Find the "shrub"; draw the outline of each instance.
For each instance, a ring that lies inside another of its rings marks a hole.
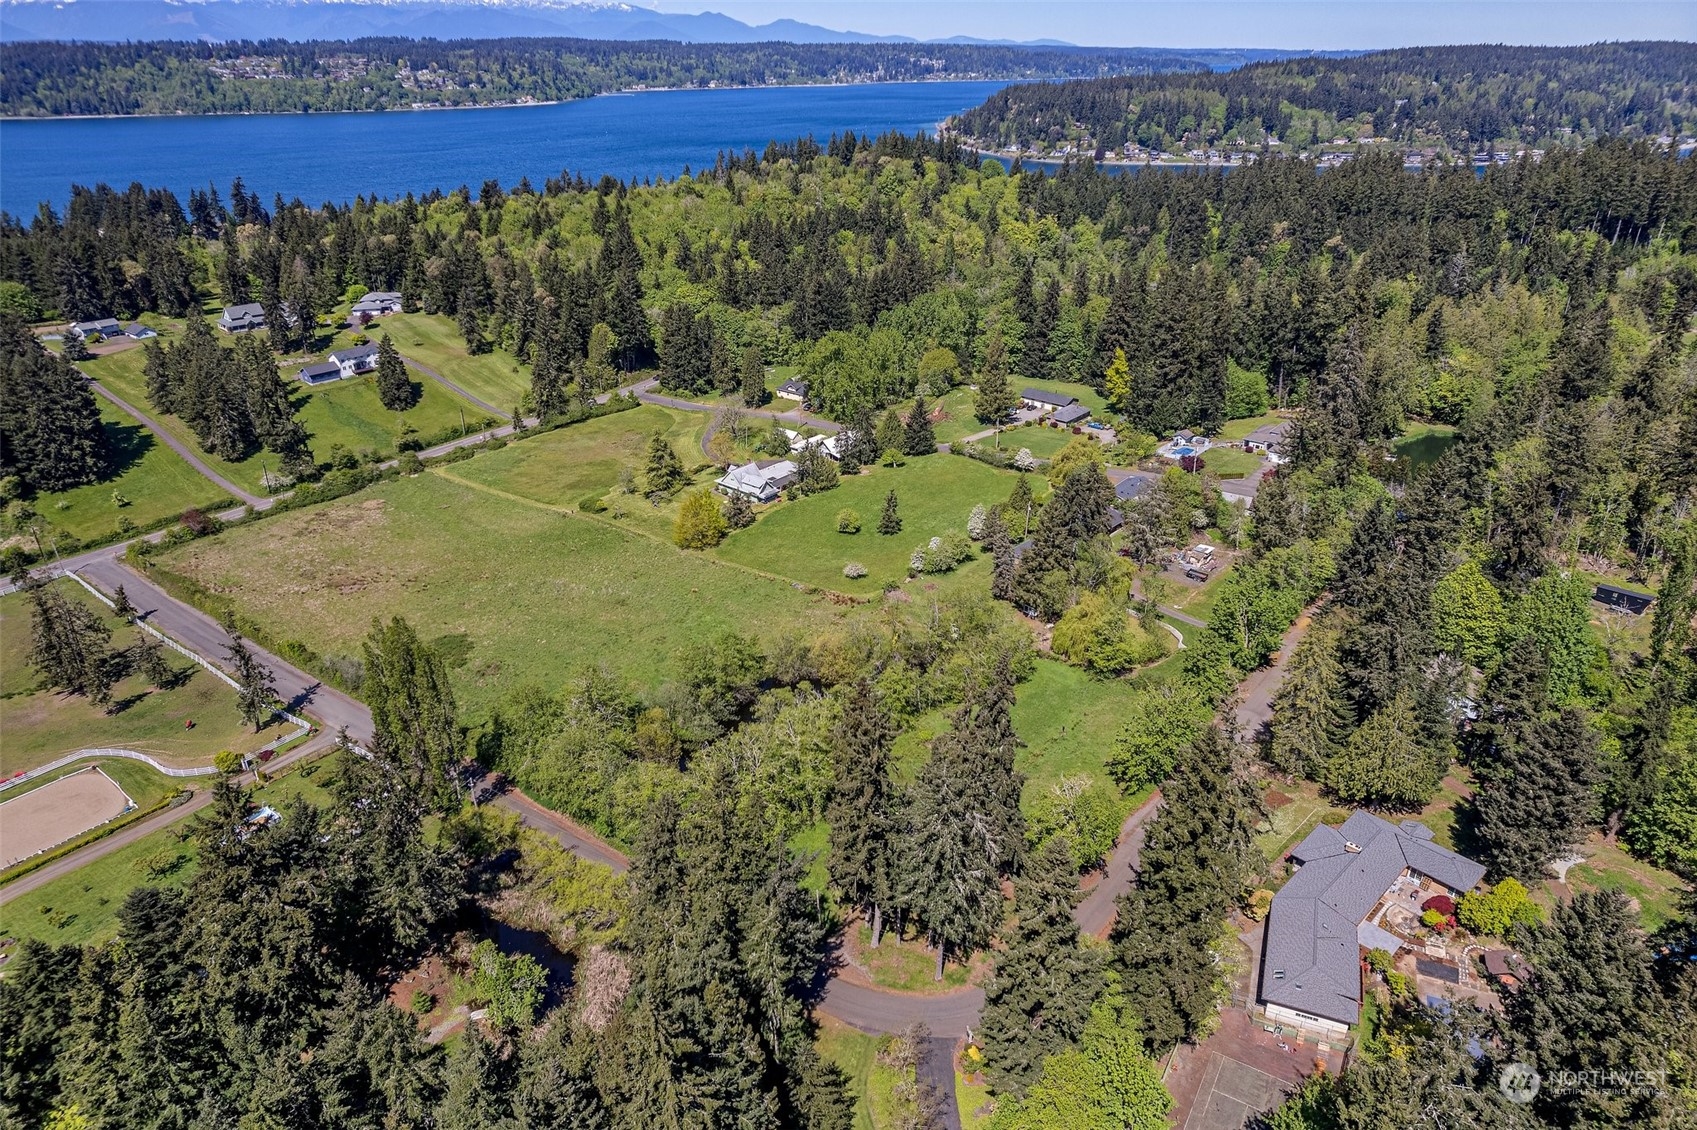
[[[1473,933],[1507,938],[1515,925],[1533,925],[1541,919],[1541,913],[1524,886],[1514,878],[1506,878],[1489,892],[1465,894],[1456,908],[1456,919]]]
[[[836,531],[843,534],[857,534],[862,529],[862,519],[858,512],[851,508],[844,508],[836,514]]]
[[[867,574],[868,570],[862,563],[850,561],[843,567],[843,574],[846,578],[853,579],[857,579],[864,578]]]
[[[706,549],[717,545],[722,541],[729,529],[724,513],[716,497],[707,488],[699,488],[684,495],[674,526],[674,542],[682,549]]]
[[[579,504],[580,511],[592,514],[604,513],[608,507],[599,495],[592,495],[584,498]]]
[[[419,989],[413,994],[410,1004],[411,1009],[416,1015],[424,1016],[429,1014],[435,1010],[437,1002],[435,994],[425,989]]]
[[[933,537],[924,545],[915,549],[910,559],[910,567],[914,573],[940,574],[951,571],[972,555],[972,540],[958,531],[950,530],[939,536]]]
[[[237,773],[241,768],[241,756],[231,750],[226,749],[218,752],[214,758],[214,767],[218,773],[227,776]]]
[[[1244,911],[1246,917],[1257,922],[1264,920],[1269,912],[1274,892],[1265,888],[1256,890],[1252,893]]]
[[[409,450],[403,452],[398,459],[397,467],[400,473],[409,476],[419,474],[423,469],[423,464],[416,451]]]

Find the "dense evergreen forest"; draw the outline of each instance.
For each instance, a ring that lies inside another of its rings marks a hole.
[[[1644,141],[1607,139],[1486,170],[1404,171],[1400,157],[1367,155],[1336,169],[1277,155],[1236,171],[1111,177],[1085,161],[1046,175],[977,164],[950,140],[846,137],[768,147],[660,185],[558,179],[323,209],[231,191],[76,190],[65,214],[6,219],[0,234],[0,300],[15,314],[81,318],[252,299],[306,326],[354,286],[401,290],[409,306],[454,318],[473,351],[501,348],[530,364],[532,409],[547,417],[640,367],[677,392],[763,395],[746,362],[797,364],[815,410],[917,455],[929,437],[923,400],[971,380],[991,421],[1020,379],[1054,377],[1096,384],[1125,423],[1124,444],[1281,406],[1297,420],[1287,463],[1263,482],[1251,514],[1222,497],[1212,476],[1173,470],[1125,511],[1118,555],[1105,538],[1111,488],[1091,442],[1059,452],[1040,497],[1023,477],[979,527],[994,564],[988,591],[831,638],[693,640],[652,702],[592,673],[513,693],[473,742],[457,737],[438,693],[427,711],[395,697],[397,670],[441,686],[440,660],[393,628],[367,648],[361,688],[380,723],[379,757],[343,759],[341,806],[240,840],[233,800],[202,825],[204,867],[181,896],[132,895],[118,944],[81,951],[31,948],[0,982],[7,1112],[32,1123],[73,1113],[95,1126],[848,1126],[840,1082],[812,1052],[803,1004],[831,922],[801,884],[785,838],[824,820],[830,883],[841,904],[919,935],[942,957],[996,945],[982,1037],[1001,1129],[1161,1123],[1158,1056],[1207,1032],[1224,993],[1214,956],[1225,918],[1270,872],[1255,845],[1263,773],[1313,780],[1340,804],[1418,812],[1458,763],[1479,783],[1457,820],[1494,879],[1532,879],[1594,829],[1690,880],[1697,813],[1697,357],[1690,342],[1697,295],[1697,166]],[[1341,1078],[1317,1080],[1273,1117],[1279,1129],[1690,1125],[1697,986],[1689,918],[1647,938],[1622,897],[1590,893],[1508,933],[1534,973],[1501,1015],[1398,1000]],[[534,1008],[435,1053],[380,995],[508,845],[463,813],[426,841],[420,795],[453,812],[445,766],[467,751],[545,802],[636,847],[614,1004],[528,1034]],[[1107,947],[1082,945],[1067,920],[1079,868],[1101,858],[1082,808],[1039,822],[1020,810],[1010,703],[1034,646],[1007,604],[1069,629],[1092,670],[1122,670],[1121,643],[1133,568],[1213,527],[1244,550],[1180,661],[1183,678],[1141,695],[1106,763],[1126,792],[1159,782],[1165,801]],[[1212,723],[1243,674],[1268,663],[1297,613],[1325,595],[1260,748]],[[195,336],[158,353],[160,411],[203,412],[251,360]],[[1622,1090],[1548,1087],[1528,1106],[1500,1093],[1497,1068],[1519,1059],[1552,1076],[1606,1066],[1661,1081]],[[1659,594],[1647,633],[1594,625],[1588,573],[1637,583]],[[950,719],[910,781],[894,779],[893,734],[938,709]],[[1454,426],[1455,442],[1420,472],[1386,456],[1414,421]],[[63,367],[14,362],[7,394],[63,385]],[[30,439],[85,413],[63,392]]]
[[[1226,73],[1143,75],[1012,86],[954,120],[951,127],[988,147],[1048,150],[1063,144],[1117,150],[1131,146],[1170,151],[1218,145],[1256,149],[1273,140],[1297,149],[1339,141],[1387,140],[1408,148],[1440,147],[1466,155],[1492,146],[1555,146],[1607,136],[1625,137],[1688,136],[1697,128],[1697,45],[1677,42],[1604,43],[1575,49],[1494,45],[1410,48],[1371,53],[1347,60],[1309,58],[1254,64]]]
[[[1171,70],[1207,70],[1207,63],[1178,53],[1109,48],[1040,48],[963,45],[865,44],[700,44],[535,38],[442,41],[367,37],[351,41],[177,42],[111,44],[35,42],[0,45],[0,116],[246,113],[369,110],[567,100],[638,87],[754,86],[950,79],[1057,79]]]

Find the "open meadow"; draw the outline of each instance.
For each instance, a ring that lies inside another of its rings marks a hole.
[[[0,636],[8,642],[0,653],[0,778],[39,766],[67,753],[89,748],[122,748],[146,753],[172,765],[208,765],[219,750],[251,751],[286,733],[286,727],[274,724],[257,734],[238,717],[234,689],[174,651],[166,654],[180,681],[168,689],[154,689],[137,673],[123,678],[113,688],[114,712],[109,714],[82,696],[37,689],[37,674],[28,662],[32,614],[28,597],[15,593],[0,598]],[[139,630],[115,618],[73,581],[52,582],[68,597],[100,610],[113,630],[112,647],[120,649],[134,644]]]
[[[525,683],[553,685],[575,668],[600,664],[650,690],[673,673],[672,656],[683,644],[729,630],[758,632],[764,623],[816,630],[840,615],[825,599],[592,518],[570,515],[502,497],[429,473],[380,485],[348,499],[287,513],[155,556],[158,567],[190,578],[259,624],[273,640],[299,639],[321,653],[354,655],[374,617],[405,616],[426,640],[463,635],[470,643],[453,675],[462,706],[474,717],[505,691]]]
[[[640,492],[648,445],[655,431],[665,434],[687,468],[703,462],[699,438],[710,419],[709,415],[648,405],[578,423],[487,453],[451,468],[457,477],[552,506],[575,507],[586,498],[603,496],[616,488],[622,470],[629,469]]]
[[[503,408],[516,406],[529,389],[530,373],[510,354],[498,349],[476,355],[467,352],[464,340],[453,319],[444,315],[402,314],[386,316],[369,328],[374,339],[387,332],[402,354],[436,371],[486,403]]]
[[[999,503],[1012,491],[1017,476],[965,457],[934,455],[908,459],[902,467],[880,467],[842,478],[838,488],[772,507],[750,528],[732,533],[715,552],[721,558],[818,586],[871,597],[886,582],[905,579],[913,551],[931,538],[952,529],[963,533],[973,505]],[[895,535],[880,535],[877,527],[887,493],[896,491],[903,530]],[[856,510],[862,522],[859,534],[837,533],[837,514],[844,509]],[[865,564],[869,575],[856,581],[843,577],[843,566],[850,561]],[[974,575],[989,568],[976,550],[973,557],[955,572]]]

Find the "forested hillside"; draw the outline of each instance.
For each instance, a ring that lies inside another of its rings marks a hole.
[[[396,38],[366,38],[349,41],[288,42],[8,43],[0,47],[0,116],[248,113],[401,109],[415,106],[468,106],[567,100],[630,88],[756,86],[949,79],[1056,79],[1167,70],[1207,70],[1208,61],[1175,52],[1104,48],[1032,48],[967,45],[622,42],[579,39],[424,40]]]
[[[1351,143],[1375,139],[1409,147],[1441,146],[1463,154],[1500,146],[1553,146],[1608,136],[1624,137],[1689,136],[1697,126],[1697,45],[1673,42],[1599,44],[1575,49],[1493,45],[1411,48],[1371,53],[1347,60],[1310,58],[1254,64],[1226,73],[1130,76],[1010,87],[950,123],[962,135],[993,149],[1010,145],[1047,151],[1064,144],[1119,151],[1130,145],[1159,152],[1220,145],[1256,149],[1275,140],[1296,150],[1337,140]]]
[[[1252,511],[1224,496],[1217,475],[1169,468],[1106,537],[1113,492],[1100,445],[1083,436],[1056,450],[1040,483],[998,470],[1009,492],[973,517],[990,567],[979,591],[917,601],[873,598],[866,619],[817,638],[779,623],[686,642],[667,684],[645,701],[594,671],[508,692],[470,751],[556,808],[635,846],[636,868],[616,947],[627,979],[589,1032],[558,1013],[545,1040],[516,1023],[434,1054],[376,994],[387,986],[358,923],[401,958],[460,904],[492,839],[463,823],[423,841],[421,813],[385,793],[386,840],[363,835],[364,808],[293,813],[250,853],[234,850],[224,814],[200,830],[211,863],[183,895],[126,902],[118,947],[30,952],[3,984],[4,1018],[39,1017],[9,1052],[4,1100],[32,1119],[75,1102],[99,1125],[213,1125],[278,1109],[290,1125],[390,1125],[847,1126],[841,1081],[814,1057],[802,1001],[833,920],[804,890],[785,838],[819,828],[829,889],[944,958],[982,951],[994,968],[981,1037],[1000,1130],[1054,1126],[1051,1109],[1087,1111],[1075,1124],[1158,1126],[1166,1107],[1154,1061],[1209,1031],[1225,993],[1217,956],[1227,915],[1274,874],[1258,843],[1265,773],[1343,806],[1418,813],[1464,772],[1476,788],[1445,811],[1494,879],[1536,880],[1577,844],[1606,832],[1643,862],[1697,876],[1697,644],[1697,354],[1697,166],[1645,141],[1609,139],[1492,168],[1406,172],[1398,155],[1365,155],[1335,170],[1277,154],[1232,172],[1112,177],[1087,164],[1011,176],[944,139],[849,137],[768,147],[660,185],[557,179],[323,209],[231,191],[77,190],[66,213],[7,219],[0,233],[0,298],[16,313],[77,318],[192,307],[197,295],[264,305],[282,352],[353,288],[399,289],[409,307],[453,319],[470,354],[501,351],[524,363],[531,412],[558,420],[637,369],[676,393],[760,404],[763,365],[795,365],[815,413],[849,425],[849,458],[971,466],[936,451],[926,406],[967,386],[985,423],[1005,421],[1010,391],[1029,380],[1079,381],[1099,391],[1134,463],[1176,428],[1211,434],[1275,405],[1294,421],[1287,462],[1260,479]],[[1622,897],[1588,892],[1510,938],[1537,974],[1500,1015],[1397,997],[1340,1079],[1318,1079],[1273,1123],[1286,1130],[1347,1125],[1682,1126],[1691,1120],[1692,923],[1677,916],[1652,940]],[[1081,944],[1066,919],[1081,863],[1079,810],[1040,820],[1022,804],[1012,703],[1034,646],[1009,606],[1056,625],[1050,645],[1104,680],[1134,664],[1129,607],[1158,629],[1155,601],[1130,595],[1162,553],[1215,533],[1239,555],[1163,682],[1138,687],[1101,766],[1127,796],[1159,783],[1164,802],[1105,949]],[[254,340],[231,352],[198,332],[150,355],[158,411],[194,414],[227,402],[195,368],[246,371]],[[1261,748],[1210,724],[1245,675],[1268,663],[1304,607],[1317,619],[1294,656]],[[406,755],[341,768],[357,789],[385,789],[359,773],[440,773],[450,723],[419,737],[380,677],[363,687]],[[1545,1071],[1663,1071],[1663,1085],[1618,1093],[1549,1087],[1526,1107],[1502,1096],[1495,1071],[1517,1059]],[[1591,585],[1605,576],[1657,595],[1644,621],[1596,610]],[[655,510],[689,479],[677,453],[655,436],[644,483]],[[1421,469],[1393,455],[1409,427],[1444,434],[1443,450]],[[15,364],[9,396],[64,384],[63,367]],[[944,720],[898,772],[893,737],[929,713]],[[405,866],[439,902],[400,906],[386,881]],[[19,461],[77,410],[63,395]],[[757,531],[803,497],[736,518]],[[893,489],[877,536],[902,529]],[[551,530],[591,520],[550,506]],[[795,491],[840,489],[835,468]],[[673,547],[642,539],[643,556],[672,561]],[[362,653],[382,673],[392,639]],[[458,599],[415,585],[408,601]]]

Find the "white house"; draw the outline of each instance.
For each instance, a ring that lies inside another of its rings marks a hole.
[[[778,397],[799,402],[805,402],[809,389],[809,385],[806,381],[793,378],[782,382],[775,392]]]
[[[67,332],[82,341],[94,336],[108,339],[124,335],[124,331],[116,319],[106,318],[90,321],[76,323],[70,326]]]
[[[799,467],[792,461],[767,459],[731,467],[714,485],[724,495],[740,494],[754,501],[771,502],[778,498],[784,489],[797,480]]]
[[[1245,451],[1264,454],[1271,462],[1282,463],[1286,462],[1285,445],[1291,425],[1287,421],[1258,427],[1241,441]]]
[[[331,361],[326,361],[305,366],[298,371],[298,376],[305,384],[314,385],[326,383],[330,381],[342,379],[343,373],[339,365]]]
[[[378,346],[373,343],[331,353],[327,357],[327,362],[336,364],[343,378],[374,370],[378,363]]]
[[[380,317],[399,312],[402,307],[402,295],[398,292],[380,292],[375,291],[367,293],[354,304],[350,311],[349,324],[353,325],[372,318]]]

